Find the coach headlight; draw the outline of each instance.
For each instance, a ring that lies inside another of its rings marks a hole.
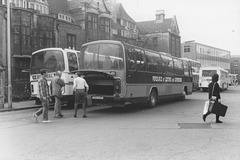
[[[114,82],[114,89],[116,94],[120,94],[121,92],[121,80],[119,79],[115,79]]]

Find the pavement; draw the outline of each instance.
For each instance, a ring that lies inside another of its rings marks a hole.
[[[4,104],[4,108],[0,108],[0,112],[13,111],[23,110],[25,109],[40,108],[41,106],[42,105],[35,104],[35,100],[29,100],[27,101],[22,101],[16,102],[12,102],[12,108],[9,108],[8,105],[10,104],[6,103]]]

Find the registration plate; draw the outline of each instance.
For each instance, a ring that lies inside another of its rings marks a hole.
[[[92,99],[96,99],[103,100],[103,97],[99,96],[93,96]]]

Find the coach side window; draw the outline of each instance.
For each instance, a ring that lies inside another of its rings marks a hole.
[[[125,50],[127,57],[127,68],[130,70],[136,70],[136,66],[135,59],[136,58],[135,55],[135,51],[133,47],[128,47],[126,46]]]
[[[143,50],[137,49],[135,49],[136,60],[137,66],[138,71],[146,71],[146,58]]]
[[[97,44],[93,44],[95,45],[89,45],[82,50],[81,51],[82,54],[84,54],[83,57],[85,59],[80,60],[84,63],[84,69],[97,69],[98,62],[97,64],[98,47]]]
[[[174,71],[175,75],[184,75],[183,64],[182,60],[176,59],[174,57],[173,61],[174,59]]]
[[[189,67],[188,62],[184,61],[183,63],[184,65],[184,75],[186,76],[190,76],[189,71]]]
[[[163,55],[161,55],[162,60],[162,64],[163,72],[168,76],[174,75],[173,74],[173,59],[170,57]]]
[[[76,70],[78,70],[77,58],[76,54],[71,52],[67,52],[68,62],[69,66],[69,70],[70,72]]]
[[[162,72],[161,66],[161,62],[160,55],[156,54],[157,53],[152,53],[148,51],[145,51],[147,58],[147,70],[150,72]]]

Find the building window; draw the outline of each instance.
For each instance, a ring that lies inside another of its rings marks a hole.
[[[190,52],[190,46],[184,46],[184,53],[189,52]]]
[[[106,33],[110,33],[110,20],[106,18],[101,18],[100,23],[100,27],[101,31]]]
[[[43,31],[39,31],[39,37],[43,37]]]
[[[39,47],[42,48],[44,44],[43,43],[43,38],[39,38]]]
[[[235,69],[234,72],[234,74],[238,74],[238,69]]]
[[[15,26],[15,33],[19,33],[20,29],[19,26]]]
[[[25,72],[22,72],[22,70],[28,69],[30,66],[30,59],[20,58],[16,58],[15,61],[15,79],[18,80],[28,80],[29,78],[29,73]]]
[[[71,49],[76,49],[76,35],[71,34],[67,34],[67,47]]]
[[[18,34],[15,34],[15,44],[19,44],[20,43],[19,36]]]
[[[127,26],[128,24],[128,22],[126,20],[122,19],[121,20],[121,25],[123,26]]]
[[[34,9],[34,3],[30,3],[30,8]]]
[[[234,67],[238,67],[238,61],[235,60],[234,63]]]
[[[175,37],[170,38],[172,39],[172,52],[175,57],[176,55],[176,51],[175,47],[176,49]],[[189,51],[190,53],[190,49],[189,47]]]
[[[87,26],[88,24],[88,29],[98,30],[97,29],[98,18],[96,14],[94,14],[88,13],[88,21]]]

